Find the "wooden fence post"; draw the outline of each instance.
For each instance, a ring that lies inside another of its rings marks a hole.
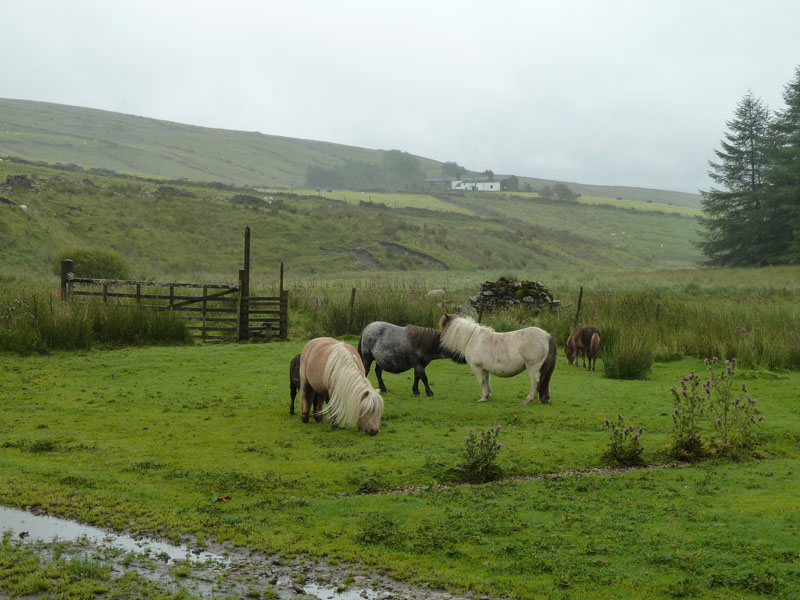
[[[250,293],[249,289],[250,273],[250,226],[245,227],[244,252],[244,258],[243,256],[244,267],[240,272],[239,307],[239,340],[245,340],[249,339],[249,309],[248,304]]]
[[[208,288],[204,284],[203,288],[202,313],[202,338],[205,343],[207,333],[207,329],[206,331],[207,323],[207,304]]]
[[[284,340],[288,339],[288,291],[284,289],[284,263],[281,261],[280,268],[279,307],[279,329],[280,339]]]
[[[280,339],[284,340],[288,339],[288,290],[280,290],[280,322],[279,326],[280,332]]]
[[[239,276],[238,294],[237,305],[237,337],[239,340],[243,340],[247,339],[248,327],[248,313],[247,306],[248,298],[244,291],[245,287],[244,283],[245,275],[244,269],[239,269]]]
[[[584,288],[581,285],[580,289],[575,318],[574,323],[572,328],[577,327],[579,319],[580,312],[581,310],[582,300]]]
[[[70,259],[66,259],[61,261],[61,297],[62,301],[67,301],[71,288],[69,281],[69,276],[73,268],[73,261]]]
[[[348,318],[347,322],[346,333],[350,333],[352,323],[353,319],[354,308],[354,304],[356,292],[356,288],[354,286],[351,290],[351,295],[349,307]]]

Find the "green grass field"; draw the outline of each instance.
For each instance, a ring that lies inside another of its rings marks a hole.
[[[288,363],[303,341],[276,344],[127,349],[25,358],[3,355],[0,388],[0,503],[35,507],[84,522],[176,540],[191,534],[202,540],[228,540],[253,549],[353,561],[413,581],[482,595],[514,597],[669,598],[684,596],[711,598],[797,598],[800,548],[796,530],[800,527],[797,378],[793,372],[748,371],[742,375],[766,419],[760,428],[761,458],[738,463],[710,462],[681,467],[670,465],[663,450],[670,440],[671,387],[685,371],[703,369],[697,359],[655,364],[649,381],[619,382],[568,365],[561,357],[552,382],[553,404],[521,405],[529,383],[526,376],[493,380],[493,400],[478,404],[479,384],[466,366],[439,360],[428,367],[435,398],[411,396],[411,374],[386,375],[385,411],[379,435],[370,438],[352,429],[332,431],[328,425],[306,424],[288,414]],[[500,464],[508,478],[492,485],[436,487],[459,458],[468,429],[480,430],[502,424]],[[575,473],[603,466],[601,456],[610,439],[602,421],[619,413],[642,428],[646,462],[663,468],[642,471]],[[231,496],[230,503],[214,502],[220,495]]]

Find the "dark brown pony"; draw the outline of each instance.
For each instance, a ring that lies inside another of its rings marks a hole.
[[[289,378],[290,386],[290,395],[291,399],[290,408],[290,416],[295,414],[294,408],[296,395],[300,385],[300,364],[301,354],[297,354],[290,362],[290,374]]]
[[[583,366],[587,367],[586,360],[588,356],[589,362],[588,369],[594,371],[596,366],[596,360],[600,343],[600,334],[598,328],[590,325],[578,325],[566,342],[565,352],[569,365],[574,363],[577,368],[578,364],[577,357],[583,357]]]

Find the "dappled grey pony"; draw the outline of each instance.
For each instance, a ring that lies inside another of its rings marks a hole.
[[[437,329],[408,325],[404,327],[381,321],[376,321],[367,325],[362,332],[358,347],[367,375],[373,361],[380,390],[385,393],[387,390],[382,378],[382,372],[399,373],[414,368],[414,380],[412,388],[413,395],[419,395],[419,381],[423,383],[428,396],[435,395],[429,386],[425,368],[434,359],[450,358],[463,364],[465,360],[458,353],[447,350],[440,343],[441,332]]]

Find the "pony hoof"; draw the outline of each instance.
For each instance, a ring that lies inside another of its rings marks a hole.
[[[429,391],[431,392],[426,392],[426,395],[429,397],[433,397],[435,395],[433,391]]]
[[[418,396],[420,395],[420,391],[418,390],[412,390],[413,395]]]
[[[309,421],[309,416],[307,415],[303,415],[301,418],[302,422],[304,423],[308,423]]]
[[[481,398],[478,399],[478,402],[486,402],[490,399],[486,398],[481,397]]]

